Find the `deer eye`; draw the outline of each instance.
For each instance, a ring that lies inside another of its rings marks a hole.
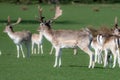
[[[44,26],[44,23],[41,23],[40,26]]]

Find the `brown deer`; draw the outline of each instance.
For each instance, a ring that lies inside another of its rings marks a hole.
[[[31,36],[31,32],[29,31],[19,31],[15,32],[13,29],[13,26],[20,23],[21,19],[22,18],[18,18],[17,22],[12,24],[10,22],[10,18],[8,15],[8,23],[4,30],[5,34],[6,32],[10,38],[10,40],[11,38],[16,45],[17,49],[17,58],[19,58],[20,48],[24,59],[25,57],[24,52],[22,46],[23,42],[26,46],[27,48],[27,54],[29,58],[30,54],[30,48]]]

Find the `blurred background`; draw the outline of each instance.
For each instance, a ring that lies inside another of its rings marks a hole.
[[[7,2],[19,4],[34,4],[39,3],[52,4],[61,4],[74,3],[90,3],[88,4],[95,3],[120,3],[120,0],[0,0],[0,2]]]

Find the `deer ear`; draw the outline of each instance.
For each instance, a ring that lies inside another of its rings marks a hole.
[[[50,20],[47,20],[49,21],[46,23],[50,24],[54,21]]]
[[[118,24],[115,24],[114,28],[118,29]]]
[[[10,25],[11,22],[10,17],[9,15],[7,18],[7,25]]]

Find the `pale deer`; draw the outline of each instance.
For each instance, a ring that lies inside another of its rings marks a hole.
[[[108,51],[110,50],[113,55],[114,59],[113,61],[113,65],[112,68],[114,68],[116,64],[117,58],[118,60],[119,68],[120,66],[120,50],[119,52],[120,46],[120,29],[118,27],[117,18],[115,18],[115,23],[114,30],[113,28],[110,34],[99,34],[97,37],[97,41],[101,46],[102,44],[102,49],[105,53],[104,63],[104,67],[106,67],[108,62],[107,63],[108,57],[107,58],[108,55]]]
[[[35,34],[32,34],[31,40],[32,44],[32,48],[31,51],[32,49],[32,54],[36,53],[35,44],[38,46],[38,50],[37,53],[39,54],[41,50],[41,54],[43,54],[43,48],[42,44],[43,36],[39,33],[40,34],[33,33]]]
[[[60,17],[61,16],[63,11],[62,10],[59,5],[56,5],[55,8],[55,14],[53,18],[51,19],[54,20]],[[34,47],[34,43],[37,43],[35,44],[40,43],[41,49],[41,53],[43,53],[42,44],[42,35],[40,35],[40,38],[38,38],[37,40],[33,38],[32,44],[32,53],[36,50],[33,49]],[[45,18],[41,16],[42,12],[42,8],[39,7],[41,6],[38,6],[39,16],[43,18]],[[53,52],[54,47],[52,45],[52,47],[49,54],[51,55]],[[77,52],[77,50],[74,50],[74,56]],[[37,36],[39,37],[37,34],[35,34],[36,36],[35,36],[37,39]],[[39,48],[38,49],[38,54],[39,52]],[[39,47],[39,45],[37,46]],[[41,18],[41,20],[42,20],[42,19]],[[38,41],[38,39],[39,39],[39,40]],[[38,42],[39,41],[41,42]],[[34,50],[34,51],[33,52],[33,50]]]
[[[19,31],[15,32],[13,29],[13,25],[19,24],[21,20],[21,18],[18,18],[18,21],[15,23],[11,24],[10,22],[10,18],[8,15],[8,23],[4,30],[5,34],[6,32],[10,38],[10,40],[11,38],[16,45],[17,49],[17,58],[19,58],[19,55],[21,49],[21,51],[24,59],[25,57],[25,56],[22,46],[23,42],[26,46],[27,48],[27,54],[29,58],[30,54],[30,48],[31,36],[31,32],[29,31]]]
[[[46,22],[45,20],[45,22],[41,22],[39,28],[40,31],[47,40],[51,42],[51,43],[55,49],[56,50],[55,55],[55,62],[54,66],[55,68],[58,64],[59,68],[61,65],[61,52],[62,48],[73,48],[78,47],[89,55],[90,60],[89,64],[89,68],[92,68],[90,67],[94,68],[94,54],[90,49],[89,47],[91,42],[92,37],[89,31],[85,30],[53,30],[50,25],[50,21]]]
[[[102,46],[101,45],[97,43],[97,37],[94,37],[91,43],[91,47],[94,49],[95,53],[95,63],[98,62],[96,63],[102,64],[102,59],[101,61],[102,57],[101,53],[102,51]]]
[[[90,49],[90,44],[92,40],[92,35],[89,29],[85,28],[87,29],[75,30],[53,30],[51,26],[51,20],[45,21],[42,19],[45,17],[42,17],[42,8],[39,8],[40,18],[40,22],[41,22],[38,30],[39,30],[44,37],[49,41],[50,41],[53,46],[54,47],[56,52],[55,53],[55,60],[54,67],[61,66],[61,60],[62,48],[74,48],[78,47],[82,50],[89,55],[90,60],[89,61],[89,66],[87,67],[92,68],[94,68],[94,54]]]
[[[119,67],[120,65],[119,57],[120,59],[119,54],[119,48],[120,42],[119,44],[120,40],[120,37],[115,35],[105,35],[107,34],[103,35],[105,34],[101,34],[97,36],[99,36],[100,37],[101,35],[101,38],[102,39],[97,42],[101,44],[102,44],[102,50],[103,50],[105,54],[104,63],[104,67],[108,66],[107,65],[107,61],[108,59],[107,58],[109,49],[113,55],[114,59],[113,61],[113,65],[112,68],[114,68],[116,64],[117,58],[118,60]],[[103,41],[101,42],[103,43],[99,42],[99,41]]]

